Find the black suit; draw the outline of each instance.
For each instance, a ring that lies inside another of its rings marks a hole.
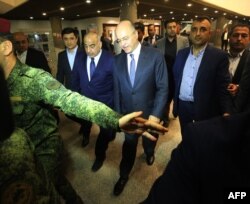
[[[49,68],[48,62],[43,52],[40,51],[33,48],[28,48],[27,53],[25,64],[26,64],[28,65],[36,68],[40,68],[50,73],[51,73],[50,66]]]
[[[236,112],[241,112],[250,110],[250,56],[249,53],[247,57],[245,60],[244,65],[242,69],[242,74],[240,75],[240,79],[238,83],[236,84],[239,84],[239,90],[237,94],[234,98],[234,107]]]
[[[240,58],[240,60],[237,66],[234,76],[232,78],[232,83],[237,84],[239,84],[240,80],[242,76],[243,69],[244,69],[247,58],[250,52],[249,50],[245,49]]]
[[[222,194],[231,188],[244,187],[250,188],[250,129],[249,122],[250,113],[245,113],[240,115],[234,115],[227,118],[219,117],[205,121],[193,123],[188,125],[184,132],[185,136],[182,141],[172,153],[171,159],[163,175],[156,180],[147,199],[143,204],[164,204],[168,203],[173,204],[222,204],[223,200],[228,194]]]

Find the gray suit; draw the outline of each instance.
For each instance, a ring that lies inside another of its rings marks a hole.
[[[177,52],[181,49],[182,49],[189,46],[189,43],[188,38],[183,36],[178,35],[176,36],[177,44]],[[165,55],[165,51],[166,37],[163,38],[158,40],[156,43],[157,48]]]

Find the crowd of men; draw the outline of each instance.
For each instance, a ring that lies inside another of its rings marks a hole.
[[[238,24],[231,27],[227,35],[230,50],[219,49],[210,44],[212,32],[211,21],[208,17],[197,17],[192,24],[189,38],[180,36],[178,22],[171,20],[164,22],[165,32],[164,37],[157,35],[153,24],[148,25],[148,37],[144,37],[145,32],[143,23],[124,20],[119,23],[115,31],[117,45],[113,46],[103,33],[102,37],[92,23],[83,39],[83,47],[79,47],[79,32],[74,28],[67,27],[62,30],[62,38],[66,49],[59,53],[56,80],[51,76],[49,66],[43,53],[29,47],[27,37],[22,32],[10,33],[10,26],[5,19],[1,20],[0,45],[0,62],[2,74],[7,82],[7,95],[11,101],[15,124],[11,124],[12,130],[0,141],[11,140],[11,145],[15,144],[15,135],[19,135],[25,142],[25,149],[28,153],[30,170],[34,171],[36,165],[42,166],[42,170],[37,177],[32,176],[26,179],[35,178],[39,182],[30,184],[38,194],[37,203],[42,202],[40,189],[44,182],[48,184],[43,189],[45,203],[60,203],[60,196],[68,203],[84,203],[60,170],[61,156],[63,144],[58,131],[58,116],[53,107],[62,111],[71,119],[82,125],[79,131],[82,135],[82,147],[86,147],[89,143],[92,124],[96,123],[101,127],[95,147],[95,160],[91,170],[96,173],[103,165],[110,140],[114,140],[117,131],[121,130],[125,132],[125,138],[122,148],[122,156],[120,164],[120,176],[112,190],[115,197],[121,194],[126,185],[135,162],[139,134],[143,135],[142,142],[147,165],[153,165],[155,158],[155,149],[159,134],[168,131],[161,124],[168,127],[170,120],[170,104],[173,103],[173,117],[178,117],[181,129],[182,141],[172,153],[172,157],[161,177],[157,179],[144,203],[221,203],[225,188],[234,186],[250,188],[249,172],[250,168],[249,129],[247,122],[250,106],[250,57],[248,47],[250,40],[250,29],[248,25]],[[0,178],[2,193],[7,200],[8,193],[16,193],[20,189],[16,188],[12,192],[8,191],[11,185],[2,188],[9,178],[7,173]],[[26,198],[28,203],[36,201],[36,195]],[[121,51],[117,54],[113,49],[118,45]],[[37,162],[32,164],[33,157],[37,158]],[[0,157],[0,162],[5,162],[4,157]],[[5,106],[10,106],[6,98]],[[11,110],[8,117],[12,118]],[[31,145],[27,145],[27,138]],[[1,150],[5,147],[1,143]]]

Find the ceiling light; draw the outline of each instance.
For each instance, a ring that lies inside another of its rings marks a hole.
[[[183,22],[185,19],[186,18],[182,18]]]
[[[198,15],[195,15],[195,18],[198,18]]]
[[[190,7],[193,5],[190,3],[188,3],[187,6]]]
[[[238,18],[238,16],[235,16],[235,18]]]
[[[186,12],[185,14],[184,12],[184,16],[187,16]]]
[[[75,16],[79,17],[81,15],[78,14]]]
[[[217,9],[216,11],[215,9],[214,13],[218,13]]]
[[[172,17],[172,21],[173,20],[176,18]]]
[[[159,16],[160,19],[162,19],[162,16]]]
[[[62,20],[64,20],[63,16],[61,19]]]
[[[91,3],[91,0],[86,0],[86,3],[89,3],[87,4]]]
[[[63,11],[66,9],[64,7],[60,7],[60,10]]]
[[[48,15],[44,12],[41,14],[44,16]]]
[[[99,10],[97,10],[97,13],[101,13],[101,11]]]
[[[228,14],[227,13],[223,13],[224,16]]]
[[[142,16],[147,17],[147,15],[145,14]]]
[[[204,12],[205,11],[209,8],[204,7],[206,8],[203,8]]]
[[[173,14],[173,11],[168,12],[171,14]]]
[[[31,18],[29,19],[33,20],[35,18],[32,16],[28,18]]]
[[[156,10],[153,8],[152,7],[151,12],[154,12]]]

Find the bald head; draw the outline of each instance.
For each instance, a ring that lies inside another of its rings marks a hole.
[[[138,34],[136,31],[132,22],[127,20],[124,20],[119,23],[116,29],[116,35],[117,41],[122,49],[127,53],[129,53],[133,52],[136,47],[137,47],[139,43],[138,38]]]
[[[18,53],[21,54],[27,50],[29,45],[28,42],[27,36],[22,32],[15,32],[14,34],[13,32],[13,37],[15,44],[15,48]]]
[[[84,36],[84,46],[86,53],[89,57],[94,57],[98,55],[101,49],[102,45],[101,40],[100,42],[100,38],[97,33],[90,32],[88,33]]]

